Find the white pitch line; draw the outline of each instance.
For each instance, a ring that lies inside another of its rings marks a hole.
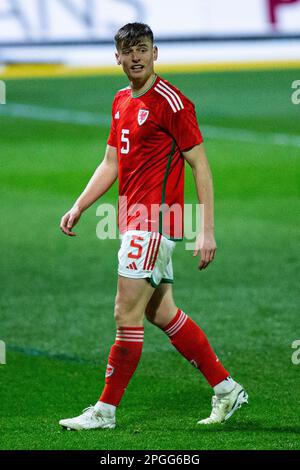
[[[7,104],[0,106],[0,116],[4,116],[11,117],[31,119],[35,120],[52,122],[76,124],[89,126],[92,125],[99,125],[97,126],[105,125],[109,126],[111,119],[109,115],[101,113],[90,113],[90,112],[56,108],[51,108],[40,106],[21,104]]]
[[[275,145],[300,147],[300,136],[296,135],[279,133],[265,132],[266,133],[249,130],[246,130],[238,128],[234,128],[218,127],[207,125],[202,126],[204,131],[204,135],[213,138],[218,138],[226,140],[235,141],[249,142],[256,143],[263,143]]]
[[[25,104],[19,104],[13,103],[0,106],[0,116],[23,118],[43,121],[74,124],[90,126],[109,126],[111,121],[110,115],[102,113],[93,113],[84,111],[56,108],[51,108],[40,106]],[[248,130],[237,128],[231,128],[219,126],[201,125],[201,128],[205,137],[224,140],[276,145],[285,146],[300,147],[300,135],[296,135],[280,133],[266,132],[259,132],[252,130]]]

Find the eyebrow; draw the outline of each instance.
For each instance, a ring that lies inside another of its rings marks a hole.
[[[136,45],[134,45],[137,47],[149,47],[149,45],[144,43],[140,43]],[[133,47],[135,47],[133,46],[128,46],[121,49],[123,51],[131,49]]]

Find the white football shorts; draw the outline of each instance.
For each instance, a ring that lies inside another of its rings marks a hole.
[[[157,287],[161,282],[166,283],[173,283],[173,277],[172,254],[176,244],[174,241],[168,239],[162,235],[156,232],[151,232],[136,230],[130,230],[121,235],[121,246],[118,255],[119,266],[118,267],[118,273],[122,276],[136,279],[147,278],[153,287]]]

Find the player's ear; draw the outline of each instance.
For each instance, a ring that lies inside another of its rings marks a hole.
[[[154,45],[153,48],[153,55],[154,61],[156,61],[158,57],[158,49],[156,45]]]
[[[118,52],[116,52],[115,55],[116,60],[117,64],[117,65],[121,65],[120,57]]]

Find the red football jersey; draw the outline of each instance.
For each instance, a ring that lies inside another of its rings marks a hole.
[[[151,87],[142,94],[133,97],[131,87],[120,90],[114,98],[112,109],[112,120],[110,133],[107,143],[117,148],[118,158],[119,204],[119,228],[121,233],[129,229],[153,231],[159,232],[171,239],[182,239],[183,235],[184,173],[184,158],[181,152],[189,149],[203,141],[197,122],[194,104],[175,87],[165,80],[157,76]]]

